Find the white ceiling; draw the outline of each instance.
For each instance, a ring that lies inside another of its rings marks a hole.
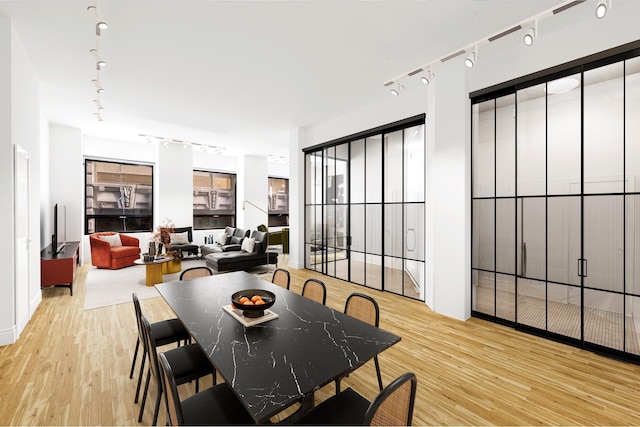
[[[0,14],[10,17],[41,83],[42,104],[49,121],[81,128],[85,134],[129,140],[143,140],[137,135],[143,133],[207,144],[229,146],[228,152],[288,155],[288,131],[293,128],[312,125],[391,96],[382,83],[564,2],[560,0],[482,0],[364,1],[340,0],[312,1],[98,0],[99,16],[110,25],[100,38],[100,54],[108,64],[99,75],[106,92],[101,95],[103,123],[95,119],[95,58],[88,51],[96,46],[95,14],[86,10],[97,1],[71,0],[0,0]]]

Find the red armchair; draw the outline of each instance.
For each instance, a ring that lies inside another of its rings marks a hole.
[[[119,233],[109,232],[95,233],[90,235],[90,244],[92,265],[99,268],[112,269],[118,269],[129,266],[134,265],[134,261],[140,257],[139,239],[135,237],[123,234],[119,234],[120,240],[123,246],[112,246],[108,241],[100,239],[100,236],[113,236]]]

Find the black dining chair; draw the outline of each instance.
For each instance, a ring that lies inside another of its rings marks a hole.
[[[152,323],[151,328],[155,337],[157,346],[161,346],[177,343],[179,347],[182,340],[186,345],[192,339],[189,333],[177,318],[173,318]],[[132,296],[138,331],[138,335],[131,367],[129,378],[133,378],[134,369],[140,345],[142,344],[143,350],[134,403],[138,402],[145,364],[147,357],[147,349],[145,343],[141,320],[142,314],[141,305],[136,293],[134,292]]]
[[[290,274],[288,270],[282,268],[278,268],[274,270],[272,278],[272,283],[277,285],[288,290],[289,290],[290,286]]]
[[[209,267],[203,266],[197,266],[199,267],[194,267],[184,270],[180,275],[179,280],[188,280],[200,277],[204,277],[213,275],[213,271]]]
[[[216,380],[215,371],[207,356],[203,352],[197,344],[189,344],[184,346],[178,347],[167,351],[163,353],[171,366],[173,370],[177,384],[183,384],[196,380],[196,394],[199,388],[199,378],[211,374],[215,385]],[[156,425],[161,398],[163,390],[161,374],[158,364],[158,354],[156,349],[155,340],[151,326],[147,319],[143,314],[142,321],[149,358],[149,367],[139,415],[138,422],[142,421],[150,380],[152,376],[156,382],[157,388],[157,393],[152,425]]]
[[[347,299],[345,303],[344,313],[376,327],[379,327],[379,315],[380,311],[377,303],[373,297],[359,293],[352,293]],[[382,378],[377,355],[374,356],[374,360],[379,388],[381,392],[383,388]],[[335,380],[336,388],[336,394],[340,392],[340,382],[342,377]]]
[[[322,402],[299,419],[295,424],[306,425],[367,425],[390,426],[410,426],[412,422],[413,411],[415,403],[417,380],[415,374],[408,372],[397,378],[384,388],[371,402],[350,387]]]
[[[308,278],[303,285],[302,296],[310,299],[315,301],[324,305],[326,302],[326,288],[325,284],[321,281],[317,279],[313,278]]]
[[[177,426],[182,425],[246,425],[255,423],[227,383],[217,384],[180,401],[177,389],[178,384],[174,372],[174,368],[165,353],[160,353],[159,358],[159,364],[163,383],[162,387],[165,391],[164,396],[167,415],[167,425]]]

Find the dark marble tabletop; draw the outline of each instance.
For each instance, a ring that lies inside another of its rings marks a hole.
[[[245,272],[234,272],[184,281],[169,282],[156,285],[157,289],[208,356],[220,375],[230,384],[256,422],[262,423],[308,394],[360,366],[382,351],[400,341],[399,337],[296,294]],[[271,310],[280,316],[276,319],[246,328],[222,308],[231,303],[231,295],[236,291],[255,288],[268,290],[276,294],[276,301]]]

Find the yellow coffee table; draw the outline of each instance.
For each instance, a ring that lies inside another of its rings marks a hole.
[[[174,257],[170,256],[165,256],[167,257],[156,258],[152,261],[146,261],[142,259],[138,259],[134,261],[134,264],[146,266],[146,286],[154,286],[155,284],[162,283],[162,277],[164,269],[164,265],[174,260]]]
[[[162,274],[168,274],[177,273],[181,271],[181,258],[173,251],[170,255],[168,251],[168,257],[172,257],[173,259],[166,263],[162,263]]]

